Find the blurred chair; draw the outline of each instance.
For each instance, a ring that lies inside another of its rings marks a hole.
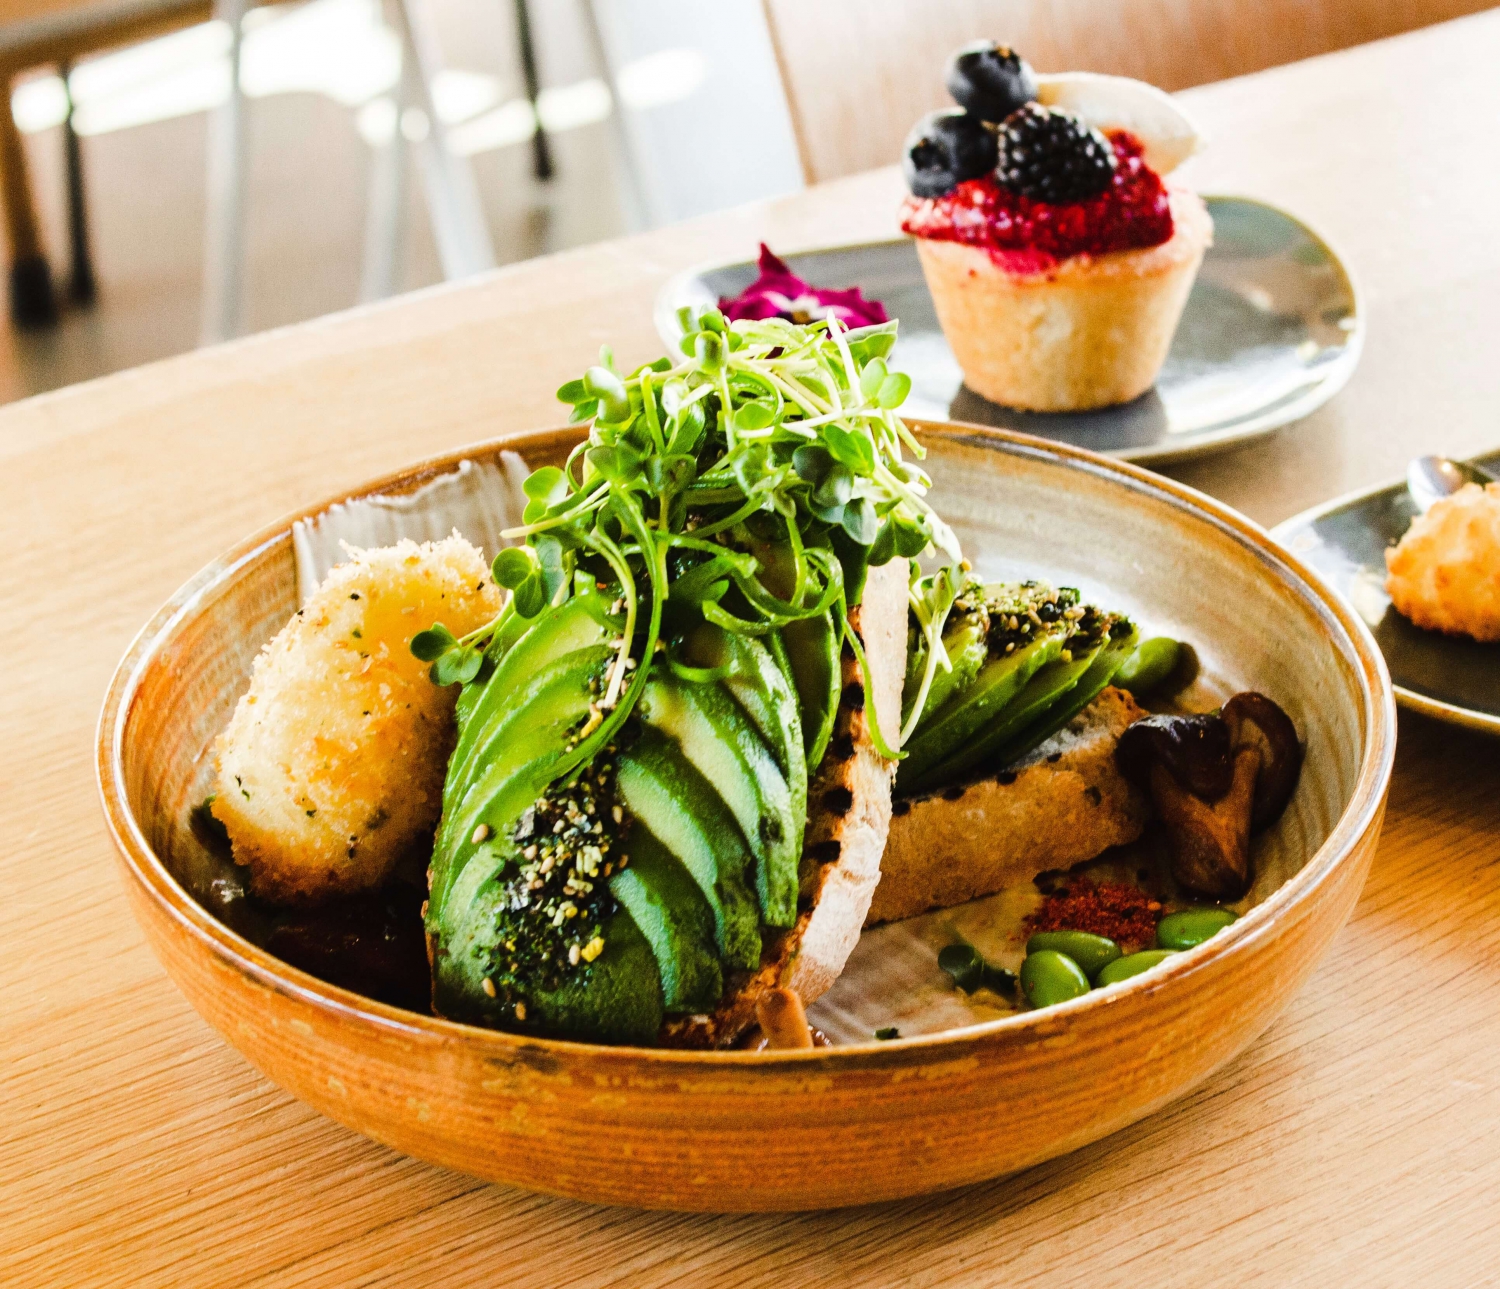
[[[139,41],[206,20],[211,10],[210,0],[6,0],[0,15],[0,90],[5,100],[0,116],[0,191],[10,252],[10,306],[13,319],[22,326],[45,326],[56,320],[58,310],[49,264],[43,252],[24,146],[9,106],[11,84],[21,72],[52,63],[65,69],[77,58],[112,46]],[[90,303],[96,290],[89,250],[81,157],[70,114],[66,123],[69,227],[72,257],[69,293],[80,303]]]
[[[386,13],[400,39],[402,72],[396,94],[397,126],[389,145],[373,159],[360,298],[365,301],[381,298],[393,291],[404,215],[405,124],[417,118],[422,124],[412,141],[419,150],[421,178],[444,279],[454,280],[496,267],[493,246],[470,161],[448,147],[446,129],[434,103],[432,87],[442,64],[441,51],[424,0],[386,0]],[[212,344],[240,334],[243,312],[245,196],[248,155],[245,104],[240,82],[243,18],[252,0],[215,0],[215,14],[231,28],[230,92],[211,120],[207,181],[208,187],[203,311],[199,343]]]
[[[41,241],[24,145],[9,105],[10,85],[20,73],[45,65],[58,65],[65,85],[70,64],[89,54],[140,41],[218,16],[230,29],[230,94],[210,122],[202,339],[207,344],[238,334],[242,318],[246,172],[248,158],[246,113],[239,75],[243,19],[255,0],[6,0],[0,15],[0,86],[6,100],[0,112],[0,189],[10,250],[10,304],[12,320],[24,327],[49,326],[59,316],[52,275]],[[426,127],[418,141],[424,186],[445,278],[456,278],[494,267],[494,254],[469,162],[447,148],[443,126],[432,103],[431,86],[442,62],[423,0],[389,0],[391,22],[401,38],[403,71],[398,107],[419,109]],[[69,108],[65,128],[71,267],[69,293],[77,303],[91,303],[97,287],[90,257],[82,159]],[[401,186],[372,187],[371,236],[367,238],[365,282],[388,294],[399,233]],[[405,150],[398,130],[396,150]]]
[[[1173,90],[1252,72],[1486,9],[1495,0],[923,0],[763,0],[787,95],[806,179],[810,184],[894,162],[910,125],[926,110],[952,104],[941,83],[946,56],[969,40],[988,36],[1019,49],[1039,70],[1093,70],[1130,76]]]

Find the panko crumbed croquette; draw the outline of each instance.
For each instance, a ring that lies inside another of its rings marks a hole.
[[[228,831],[235,861],[249,869],[253,892],[271,901],[303,903],[378,886],[412,845],[429,839],[440,813],[442,785],[453,741],[457,687],[437,687],[409,648],[413,635],[440,621],[459,637],[496,616],[502,601],[481,552],[456,534],[444,541],[351,551],[349,561],[333,568],[311,599],[259,654],[249,687],[216,745],[218,784],[212,810]]]
[[[1397,610],[1418,626],[1451,634],[1466,635],[1485,643],[1500,642],[1500,483],[1483,486],[1468,484],[1456,493],[1437,502],[1426,514],[1417,516],[1397,546],[1386,552],[1388,591]]]

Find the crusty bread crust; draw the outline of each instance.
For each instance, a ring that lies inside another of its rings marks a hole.
[[[1146,714],[1126,692],[1109,687],[1072,722],[1008,772],[922,798],[897,802],[882,863],[882,874],[864,924],[873,925],[959,904],[1035,878],[1038,873],[1090,860],[1109,847],[1137,839],[1149,814],[1145,795],[1121,777],[1114,763],[1114,747],[1126,727]]]
[[[861,604],[851,611],[850,620],[862,643],[873,679],[873,695],[866,694],[857,662],[846,652],[843,661],[844,695],[830,747],[809,783],[809,815],[802,860],[800,910],[795,926],[781,933],[767,933],[759,971],[728,983],[723,1004],[711,1015],[668,1018],[661,1033],[662,1044],[679,1047],[730,1046],[755,1020],[756,1001],[771,988],[790,987],[808,1004],[826,992],[840,974],[856,942],[881,875],[881,861],[891,820],[891,787],[896,765],[878,755],[871,737],[868,706],[871,697],[881,733],[890,744],[897,737],[906,652],[907,564],[903,559],[870,570]]]

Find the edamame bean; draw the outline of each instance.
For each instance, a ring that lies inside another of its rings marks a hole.
[[[1141,642],[1115,674],[1111,683],[1134,694],[1143,694],[1165,682],[1176,669],[1181,658],[1182,648],[1178,641],[1168,637],[1154,637]]]
[[[1157,926],[1156,941],[1159,948],[1167,950],[1185,950],[1197,946],[1237,920],[1238,915],[1229,909],[1213,907],[1184,909],[1164,917]]]
[[[1037,1009],[1079,998],[1090,991],[1090,984],[1081,967],[1072,959],[1057,951],[1044,949],[1027,955],[1020,972],[1021,987],[1029,1003]]]
[[[973,946],[963,943],[947,945],[938,953],[938,966],[952,977],[956,987],[967,993],[972,993],[979,988],[983,982],[985,963]]]
[[[1102,969],[1095,982],[1097,986],[1102,987],[1126,980],[1153,967],[1174,954],[1174,950],[1157,949],[1140,952],[1117,959]]]
[[[1072,959],[1090,979],[1094,978],[1105,965],[1121,957],[1121,949],[1113,940],[1096,934],[1069,930],[1034,933],[1026,943],[1027,955],[1043,950],[1057,951]]]

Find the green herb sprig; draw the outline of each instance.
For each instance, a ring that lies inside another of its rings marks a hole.
[[[902,455],[904,447],[921,460],[924,450],[897,414],[911,380],[886,364],[896,337],[896,322],[847,331],[833,318],[802,325],[774,319],[727,323],[718,309],[681,310],[681,358],[661,358],[622,376],[606,346],[598,364],[557,391],[575,423],[591,422],[590,433],[561,467],[542,467],[527,478],[523,524],[501,535],[525,544],[504,549],[493,563],[496,582],[512,592],[498,619],[459,640],[439,624],[415,637],[411,646],[438,684],[466,683],[481,674],[487,648],[577,589],[614,592],[619,648],[598,706],[604,717],[569,755],[558,772],[565,775],[609,742],[637,700],[655,658],[689,676],[699,671],[675,658],[675,642],[698,620],[739,634],[758,635],[829,610],[869,682],[868,662],[848,619],[869,567],[931,553],[946,565],[928,578],[913,570],[909,596],[928,646],[924,694],[937,667],[947,664],[940,633],[961,581],[961,552],[953,533],[926,502],[929,476]],[[884,757],[900,755],[882,735],[870,704],[871,739]],[[772,569],[765,552],[772,543],[784,554],[783,567]],[[663,639],[664,616],[673,638]]]

